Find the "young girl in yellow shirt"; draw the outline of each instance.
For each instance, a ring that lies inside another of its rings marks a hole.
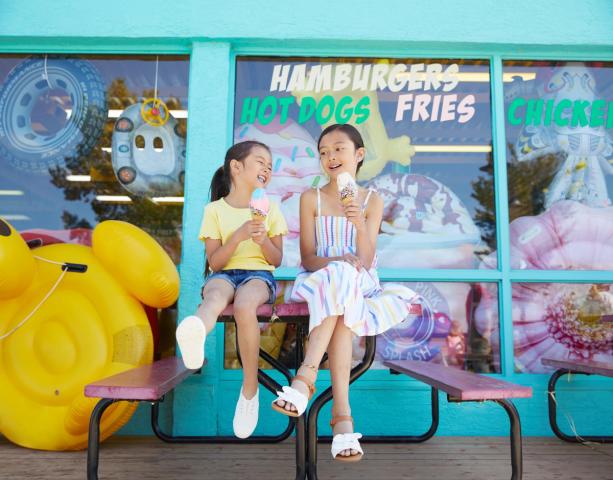
[[[272,173],[272,160],[270,150],[265,144],[254,141],[245,141],[232,146],[226,154],[224,164],[214,175],[211,185],[211,203],[205,206],[199,238],[204,241],[207,259],[206,280],[202,290],[202,301],[195,315],[188,316],[178,326],[176,336],[185,365],[189,368],[196,369],[201,367],[204,361],[204,345],[207,334],[215,327],[218,317],[228,304],[233,303],[243,370],[243,382],[236,407],[233,425],[235,435],[240,438],[248,438],[253,432],[257,424],[259,407],[257,374],[260,342],[260,333],[255,310],[264,303],[274,303],[276,295],[276,285],[272,272],[282,261],[282,236],[287,233],[287,224],[278,206],[271,202],[269,211],[264,220],[253,220],[249,206],[252,194],[258,188],[263,188],[269,183]]]

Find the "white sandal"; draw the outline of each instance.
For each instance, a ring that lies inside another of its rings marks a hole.
[[[313,383],[305,377],[301,375],[296,375],[294,378],[304,383],[309,388],[309,395],[308,397],[298,390],[289,386],[283,386],[281,392],[277,391],[277,398],[272,403],[272,409],[287,416],[298,417],[304,413],[310,399],[316,390]],[[278,400],[282,400],[293,405],[296,409],[296,411],[289,410],[277,404]]]
[[[353,462],[360,461],[364,454],[358,439],[363,438],[361,433],[346,433],[342,434],[337,434],[333,436],[331,451],[332,457],[336,460],[346,462]],[[351,421],[353,426],[353,417],[346,415],[341,415],[331,418],[330,425],[332,428],[336,423],[344,421]],[[359,453],[347,456],[339,455],[339,453],[346,450],[354,450]]]

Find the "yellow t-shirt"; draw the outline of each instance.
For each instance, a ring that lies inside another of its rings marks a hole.
[[[232,234],[246,222],[251,219],[250,208],[237,208],[230,206],[223,198],[205,205],[199,237],[203,242],[205,238],[221,240],[222,245],[226,243]],[[223,269],[266,270],[272,271],[276,268],[267,262],[260,246],[249,239],[239,244],[231,258]],[[288,230],[285,219],[276,203],[270,201],[270,209],[264,223],[269,237],[287,234]]]

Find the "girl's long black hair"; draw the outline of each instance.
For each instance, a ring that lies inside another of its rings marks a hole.
[[[270,148],[265,144],[261,142],[252,140],[237,143],[229,148],[225,155],[224,164],[216,170],[213,176],[210,187],[210,201],[212,202],[221,199],[229,194],[232,180],[230,173],[230,166],[231,160],[235,160],[243,162],[250,153],[254,147],[261,147],[265,149],[270,153]],[[209,273],[209,262],[205,257],[205,278]]]
[[[257,147],[261,147],[270,152],[269,147],[260,141],[251,140],[238,143],[230,147],[226,153],[223,166],[219,167],[213,176],[210,187],[210,202],[221,199],[229,194],[232,180],[230,174],[230,164],[231,160],[235,160],[243,162],[246,157],[251,153],[252,148]]]

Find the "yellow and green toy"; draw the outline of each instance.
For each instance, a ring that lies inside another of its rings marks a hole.
[[[13,442],[24,447],[46,450],[77,450],[87,447],[89,417],[98,399],[84,398],[84,386],[90,382],[152,361],[153,351],[152,334],[143,304],[159,308],[167,307],[177,300],[179,288],[179,278],[173,262],[154,239],[137,227],[121,221],[104,221],[93,230],[92,247],[70,244],[55,244],[30,250],[18,232],[7,222],[0,218],[0,349],[0,433]],[[119,402],[108,408],[101,421],[101,438],[105,439],[126,423],[134,412],[136,404]]]
[[[167,106],[161,99],[155,97],[153,98],[144,99],[141,108],[141,115],[144,121],[148,124],[155,127],[160,127],[166,124],[169,119],[169,112]]]

